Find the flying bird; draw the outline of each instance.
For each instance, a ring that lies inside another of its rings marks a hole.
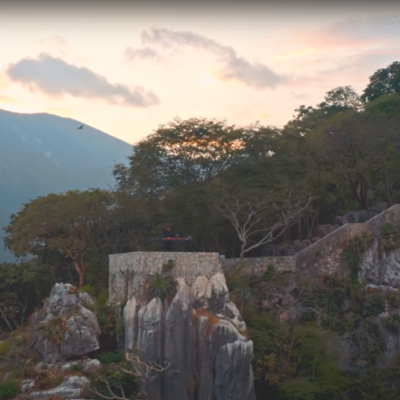
[[[76,129],[82,129],[84,126],[85,125],[81,125],[81,126]]]

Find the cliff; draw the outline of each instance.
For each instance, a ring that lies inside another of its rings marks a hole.
[[[163,363],[169,367],[149,380],[145,381],[142,390],[154,398],[166,400],[255,400],[253,385],[253,374],[251,363],[253,356],[253,342],[246,339],[246,326],[236,306],[230,301],[225,279],[217,253],[156,253],[136,252],[123,254],[110,255],[110,274],[109,279],[110,304],[120,310],[124,323],[124,348],[146,364]],[[154,279],[163,276],[175,280],[175,290],[163,299],[154,295]]]

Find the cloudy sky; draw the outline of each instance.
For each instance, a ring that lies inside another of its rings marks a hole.
[[[282,125],[289,120],[300,104],[313,105],[321,102],[326,92],[338,86],[351,85],[361,94],[373,72],[400,59],[400,7],[393,2],[358,3],[349,1],[323,7],[320,3],[288,2],[262,4],[258,2],[212,3],[190,1],[154,3],[141,1],[123,2],[67,2],[62,6],[41,2],[2,4],[0,19],[0,109],[21,112],[45,112],[76,119],[132,144],[148,135],[160,124],[166,123],[174,118],[202,117],[223,119],[243,126],[258,121],[264,124]]]

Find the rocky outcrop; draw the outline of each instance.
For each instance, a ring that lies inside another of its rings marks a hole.
[[[44,362],[50,363],[65,360],[71,357],[83,355],[91,352],[99,348],[98,335],[101,333],[95,314],[84,306],[90,306],[94,304],[90,296],[86,293],[79,292],[73,285],[63,283],[54,285],[49,298],[45,303],[43,309],[35,313],[32,319],[33,323],[33,340],[31,346],[32,349],[37,349],[41,355]]]
[[[384,254],[380,254],[378,240],[375,238],[372,246],[363,255],[358,276],[360,282],[378,285],[386,285],[394,287],[398,287],[400,284],[400,249],[393,250]]]
[[[125,331],[125,349],[129,348],[145,362],[150,365],[159,360],[167,361],[170,365],[153,380],[146,382],[145,389],[152,399],[173,400],[254,400],[253,375],[251,364],[253,356],[253,343],[244,336],[246,325],[234,303],[230,301],[228,288],[220,266],[217,254],[187,253],[147,253],[150,260],[144,261],[145,254],[130,254],[110,256],[110,293],[115,307],[123,307]],[[173,259],[175,267],[165,274],[173,276],[176,283],[175,293],[161,301],[158,297],[152,298],[149,288],[149,283],[153,275],[162,271],[169,259]],[[128,276],[128,280],[120,279]]]
[[[52,389],[40,391],[33,391],[27,396],[31,399],[44,399],[48,398],[52,396],[56,396],[67,399],[79,399],[82,395],[85,390],[89,385],[90,382],[88,378],[81,376],[70,376],[64,379],[62,384]]]

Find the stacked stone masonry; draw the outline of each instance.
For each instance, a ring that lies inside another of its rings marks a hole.
[[[293,256],[249,258],[244,259],[242,272],[249,275],[262,277],[271,264],[277,272],[291,271],[295,271],[304,275],[344,274],[348,273],[348,269],[341,255],[343,242],[354,237],[359,235],[364,232],[370,232],[379,237],[379,231],[385,224],[390,223],[400,222],[400,205],[397,204],[364,223],[353,223],[344,225],[306,248]],[[221,265],[225,273],[227,273],[240,263],[240,259],[220,259]]]

